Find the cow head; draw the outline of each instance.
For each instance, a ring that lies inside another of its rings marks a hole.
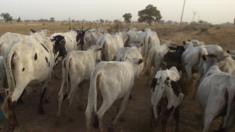
[[[218,60],[219,61],[215,55],[209,55],[211,54],[207,55],[202,55],[201,58],[203,59],[200,60],[199,69],[201,76],[202,77],[203,76],[209,71],[210,67],[211,67],[217,64]]]
[[[81,44],[81,50],[85,49],[84,48],[84,39],[86,31],[89,31],[87,30],[76,30],[77,34],[76,38],[77,46],[79,47]]]
[[[52,40],[51,38],[51,41],[54,42],[53,51],[55,55],[58,54],[57,58],[56,59],[57,61],[58,57],[60,57],[64,58],[67,54],[67,52],[65,46],[66,42],[64,37],[60,35],[56,35],[58,36],[54,36]]]
[[[176,53],[179,53],[181,56],[185,50],[185,47],[183,46],[177,46],[176,49]]]

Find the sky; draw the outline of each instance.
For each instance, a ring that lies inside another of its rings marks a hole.
[[[117,19],[122,20],[122,15],[125,13],[131,13],[133,17],[132,20],[137,20],[138,16],[138,11],[145,8],[148,4],[152,4],[158,8],[161,12],[163,20],[168,20],[179,21],[184,0],[0,0],[0,12],[9,12],[14,18],[21,17],[21,19],[34,19],[47,18],[53,17],[57,20],[63,20],[71,18],[77,20],[93,20],[104,19],[113,20]],[[202,20],[210,22],[215,24],[229,22],[233,22],[235,15],[235,0],[186,0],[185,11],[183,21],[191,22],[193,20]],[[196,16],[193,19],[193,14]]]

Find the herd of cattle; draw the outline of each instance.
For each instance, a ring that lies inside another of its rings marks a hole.
[[[62,104],[65,99],[69,99],[69,105],[73,105],[73,102],[79,88],[79,84],[85,80],[89,80],[90,84],[89,91],[87,96],[88,100],[85,113],[87,129],[90,130],[96,128],[103,130],[104,126],[102,122],[104,115],[118,99],[122,99],[119,110],[111,125],[116,125],[119,118],[124,111],[129,99],[131,99],[131,93],[136,79],[144,75],[148,76],[148,82],[146,85],[151,91],[151,96],[149,99],[152,105],[152,118],[156,121],[161,121],[162,127],[162,131],[166,131],[166,124],[169,117],[173,116],[176,121],[175,131],[179,131],[179,117],[180,107],[185,95],[185,82],[190,81],[193,73],[199,73],[199,78],[196,85],[197,90],[191,89],[197,96],[199,101],[204,109],[204,121],[203,132],[209,131],[210,125],[215,118],[222,116],[223,120],[220,129],[222,131],[228,130],[233,126],[235,113],[235,63],[230,52],[224,51],[222,47],[216,44],[209,44],[196,40],[188,40],[179,45],[175,45],[169,42],[161,43],[156,32],[145,28],[142,32],[135,29],[116,33],[105,33],[94,29],[88,30],[73,30],[62,33],[55,33],[49,36],[47,30],[42,30],[38,31],[32,30],[30,34],[26,35],[15,33],[5,33],[0,38],[0,76],[3,84],[5,95],[2,110],[13,131],[18,124],[14,107],[25,91],[29,84],[41,84],[42,87],[39,104],[39,112],[44,114],[43,102],[49,82],[53,77],[56,65],[61,64],[62,75],[61,87],[58,94],[58,107],[57,116],[61,115]],[[98,93],[102,98],[101,106],[97,109],[98,97]]]

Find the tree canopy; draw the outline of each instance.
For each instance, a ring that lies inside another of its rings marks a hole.
[[[130,13],[125,13],[123,16],[125,22],[130,23],[131,22],[132,14]]]
[[[12,16],[8,13],[1,13],[1,15],[0,15],[4,20],[5,22],[9,22],[13,20]]]
[[[138,14],[139,18],[138,21],[141,22],[147,22],[149,24],[153,24],[151,23],[155,21],[159,22],[160,21],[162,17],[160,11],[156,8],[158,7],[156,7],[151,4],[150,4],[148,5],[147,5],[145,9],[139,11]]]

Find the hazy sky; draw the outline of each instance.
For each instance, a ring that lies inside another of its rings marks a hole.
[[[137,15],[139,10],[144,8],[147,4],[154,4],[160,10],[164,20],[170,20],[179,21],[180,16],[183,2],[183,0],[0,0],[0,12],[9,12],[14,18],[19,16],[23,19],[34,19],[54,17],[57,19],[61,20],[70,18],[74,19],[78,19],[95,20],[100,18],[112,20],[117,19],[122,19],[122,15],[128,12],[132,13],[134,21],[137,19]],[[186,5],[184,17],[184,21],[191,21],[193,18],[193,12],[196,12],[195,20],[200,19],[215,23],[233,22],[235,15],[235,0],[187,0]]]

